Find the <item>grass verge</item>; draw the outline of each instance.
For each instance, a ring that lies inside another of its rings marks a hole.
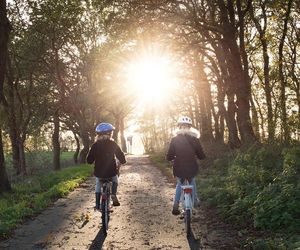
[[[13,184],[11,192],[3,193],[0,197],[0,239],[7,238],[11,233],[12,229],[13,229],[24,221],[24,219],[32,217],[43,210],[53,202],[59,198],[66,196],[69,192],[73,190],[88,177],[91,176],[92,170],[92,165],[81,165],[79,166],[66,168],[58,172],[53,171],[26,179],[21,183]]]

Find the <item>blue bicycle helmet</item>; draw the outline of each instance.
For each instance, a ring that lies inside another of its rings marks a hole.
[[[100,133],[103,134],[108,133],[114,130],[115,128],[112,124],[108,123],[101,123],[97,125],[95,131],[96,133]]]

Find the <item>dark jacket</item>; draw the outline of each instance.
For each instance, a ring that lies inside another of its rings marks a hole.
[[[119,160],[121,164],[125,164],[126,162],[125,156],[124,154],[118,145],[113,140],[109,139],[105,139],[103,140],[97,140],[92,146],[88,154],[87,159],[87,163],[91,164],[95,162],[94,173],[95,176],[101,178],[109,178],[114,176],[117,175],[117,167],[115,157]]]
[[[184,178],[190,178],[195,176],[198,172],[198,164],[196,158],[200,159],[204,159],[205,157],[202,147],[198,138],[189,134],[183,133],[185,134],[179,134],[172,138],[170,144],[166,157],[168,161],[174,160],[173,165],[173,172],[174,176]]]

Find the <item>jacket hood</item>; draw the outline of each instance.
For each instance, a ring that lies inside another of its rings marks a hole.
[[[184,135],[189,135],[193,137],[200,138],[200,133],[197,129],[193,128],[185,128],[183,129],[178,129],[174,131],[174,134],[177,135],[183,134]]]

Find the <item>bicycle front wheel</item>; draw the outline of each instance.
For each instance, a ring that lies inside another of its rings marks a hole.
[[[185,212],[185,227],[187,236],[190,236],[191,232],[191,213],[190,209],[187,209]]]

